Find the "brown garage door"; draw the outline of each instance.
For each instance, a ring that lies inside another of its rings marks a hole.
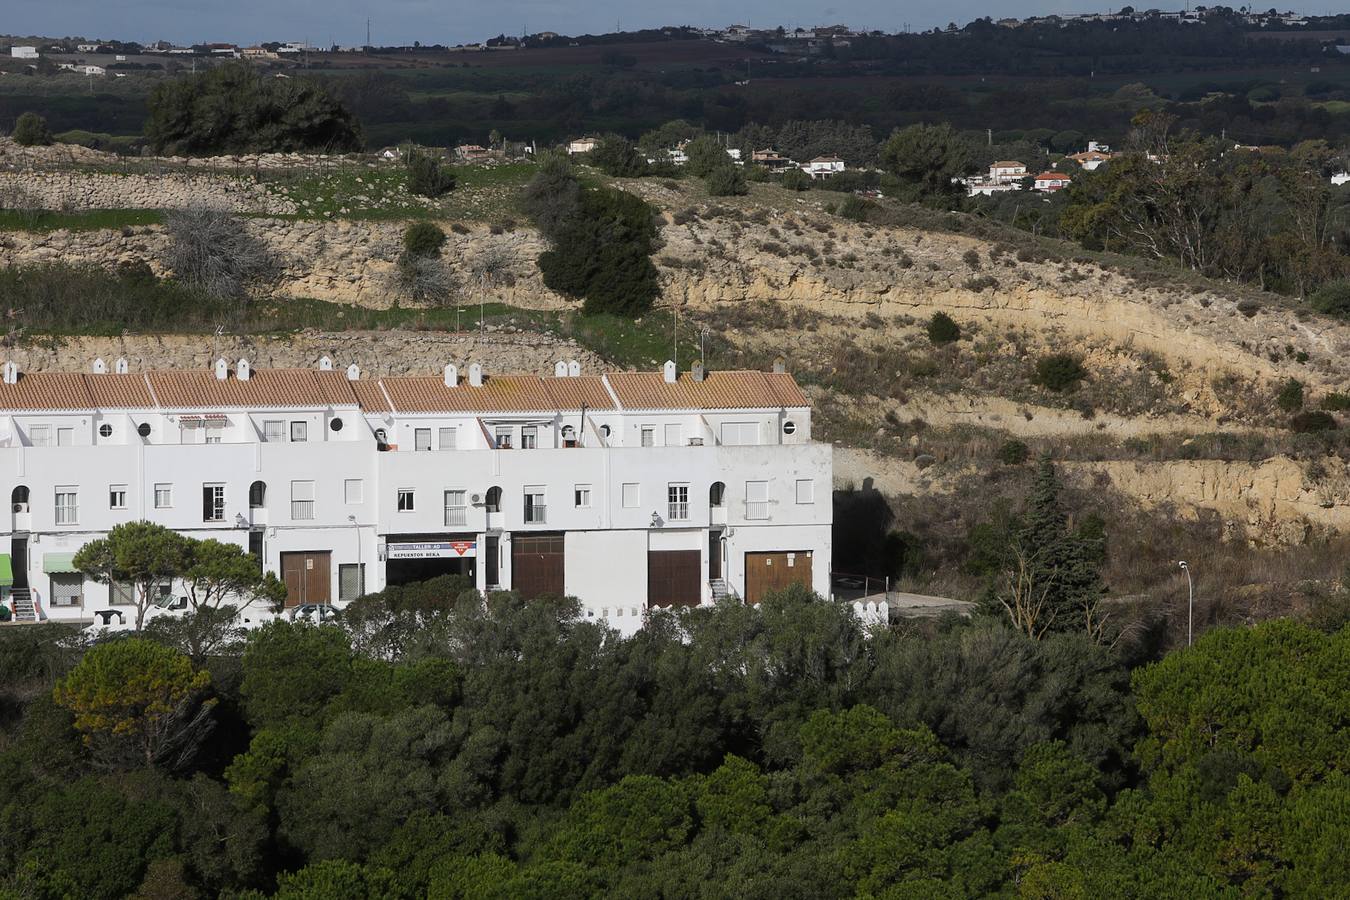
[[[812,584],[812,554],[808,551],[787,551],[783,552],[749,552],[745,553],[746,597],[748,603],[759,603],[767,593],[784,589],[794,584],[801,584],[809,588]]]
[[[313,603],[325,604],[331,602],[331,551],[313,552],[285,552],[281,554],[282,576],[287,588],[285,605],[289,607]]]
[[[562,596],[564,592],[564,537],[562,533],[546,534],[513,535],[511,540],[512,546],[512,588],[525,598],[530,599],[546,596]]]
[[[701,597],[701,553],[697,550],[681,551],[648,551],[648,607],[695,606],[699,604]]]

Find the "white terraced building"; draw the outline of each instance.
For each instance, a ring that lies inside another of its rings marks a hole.
[[[475,363],[463,378],[452,364],[439,375],[362,378],[355,365],[341,372],[325,358],[316,369],[251,369],[247,361],[217,361],[214,370],[129,371],[124,360],[83,373],[22,373],[6,362],[0,390],[0,487],[12,500],[7,532],[0,541],[0,583],[19,619],[130,621],[126,591],[83,578],[71,564],[77,549],[121,522],[148,519],[195,538],[213,537],[245,547],[288,584],[288,604],[343,603],[365,593],[446,573],[466,574],[480,590],[511,589],[529,597],[567,593],[582,600],[586,614],[629,634],[648,608],[709,603],[726,594],[756,602],[769,590],[798,582],[828,596],[832,509],[832,447],[812,442],[810,408],[795,380],[781,370],[729,372],[631,372],[581,376],[577,363],[558,363],[554,377],[487,374]]]

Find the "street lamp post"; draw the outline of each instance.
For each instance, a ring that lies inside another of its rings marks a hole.
[[[1194,593],[1192,576],[1190,567],[1187,561],[1182,560],[1178,562],[1179,567],[1186,572],[1188,587],[1188,647],[1192,645],[1193,639],[1193,611]]]

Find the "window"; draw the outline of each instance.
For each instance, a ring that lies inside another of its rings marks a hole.
[[[41,446],[43,447],[51,445],[51,429],[49,425],[32,425],[29,429],[30,442],[32,446]]]
[[[363,479],[357,478],[344,480],[344,502],[349,505],[360,504],[364,502]]]
[[[60,525],[76,524],[78,520],[78,501],[77,488],[72,486],[55,488],[55,524]]]
[[[746,481],[746,520],[763,520],[768,519],[768,481]]]
[[[114,582],[110,586],[110,605],[125,606],[131,606],[135,605],[135,587],[132,583]]]
[[[292,421],[290,424],[290,440],[293,442],[307,442],[307,422],[303,421]]]
[[[267,420],[263,422],[264,440],[271,442],[279,442],[284,440],[285,436],[285,423],[281,420]]]
[[[796,429],[795,421],[788,420],[783,423],[782,430],[785,435],[791,435],[795,433]]]
[[[755,445],[759,443],[759,423],[749,422],[736,423],[730,422],[721,424],[721,443],[728,446]]]
[[[637,508],[640,504],[640,485],[637,483],[623,483],[621,488],[622,494],[622,506],[625,508]]]
[[[155,508],[160,509],[171,508],[173,505],[173,493],[171,484],[161,483],[154,484],[154,504]]]
[[[203,521],[214,522],[223,521],[225,517],[225,486],[221,484],[205,484],[202,489],[203,505]]]
[[[414,451],[430,451],[432,446],[431,442],[432,430],[429,428],[416,428],[414,431]]]
[[[669,484],[668,489],[668,518],[672,521],[688,520],[688,484]]]
[[[664,425],[664,446],[673,447],[681,446],[681,433],[682,429],[679,423]]]
[[[590,508],[592,504],[591,499],[591,487],[588,483],[584,485],[576,485],[574,488],[574,506],[577,508]]]
[[[485,501],[485,511],[489,513],[501,513],[501,506],[502,488],[494,486],[487,491]]]
[[[410,489],[399,489],[397,492],[397,510],[400,512],[409,512],[415,510],[415,499],[414,490]]]
[[[537,426],[524,426],[521,430],[521,441],[520,445],[522,449],[535,449],[537,446]]]
[[[291,481],[291,519],[296,520],[313,520],[315,516],[315,482],[311,480]]]
[[[147,422],[142,422],[137,427],[137,434],[143,438],[146,438],[150,436],[153,427]]]
[[[814,503],[814,481],[810,479],[797,479],[795,485],[796,504],[810,504]]]
[[[546,509],[544,488],[539,486],[525,487],[524,496],[524,523],[529,524],[541,524],[546,522]]]
[[[125,509],[127,505],[127,486],[123,484],[109,486],[109,509]]]
[[[449,526],[466,526],[467,520],[466,491],[458,490],[445,490],[444,495],[444,525]]]
[[[495,429],[495,444],[498,449],[512,449],[513,430],[508,427],[499,427]]]
[[[654,426],[643,426],[641,429],[641,436],[640,445],[643,447],[650,447],[654,446],[654,438],[655,430]]]
[[[457,446],[457,429],[453,427],[442,427],[438,429],[438,450],[454,450]]]
[[[719,481],[712,484],[709,490],[709,505],[713,508],[722,508],[725,504],[725,484]]]
[[[61,447],[74,445],[74,429],[71,427],[58,427],[57,432],[57,446]]]
[[[329,426],[330,430],[336,433],[341,431],[344,426],[343,420],[339,417],[335,417],[329,421]]]
[[[364,573],[364,564],[339,564],[338,570],[339,578],[339,601],[348,601],[353,600],[363,595],[365,586]]]
[[[249,494],[249,507],[252,509],[260,509],[265,507],[266,501],[266,484],[262,481],[255,481],[250,485]]]
[[[99,426],[98,432],[101,437],[106,438],[112,437],[113,429],[111,425],[107,423],[104,423]]]
[[[205,444],[221,444],[223,432],[228,423],[225,419],[208,419],[205,423]]]

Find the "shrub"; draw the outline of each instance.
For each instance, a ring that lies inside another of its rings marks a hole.
[[[982,275],[965,279],[962,286],[966,289],[976,293],[979,293],[986,289],[998,287],[998,282],[997,278],[987,275]]]
[[[449,305],[458,293],[458,283],[443,262],[434,256],[422,256],[405,253],[400,255],[393,273],[391,286],[397,294],[416,303],[424,304]]]
[[[1321,405],[1323,409],[1335,411],[1341,411],[1350,410],[1350,394],[1331,392],[1323,400]]]
[[[927,326],[927,333],[931,343],[940,345],[958,341],[961,335],[961,330],[958,324],[944,312],[938,311],[930,319]]]
[[[1237,310],[1245,316],[1251,318],[1255,316],[1262,306],[1257,301],[1250,299],[1244,299],[1237,304]]]
[[[803,171],[797,168],[792,168],[785,171],[781,178],[781,182],[782,186],[790,190],[797,191],[807,191],[811,189],[813,185],[813,179]]]
[[[981,265],[981,260],[977,251],[972,248],[966,250],[962,255],[962,259],[971,269],[979,269]]]
[[[1335,417],[1327,412],[1320,410],[1316,411],[1303,411],[1292,416],[1290,423],[1290,429],[1296,433],[1310,433],[1330,431],[1336,430],[1338,426]]]
[[[435,257],[439,254],[446,241],[446,235],[442,229],[433,222],[425,221],[419,221],[408,226],[403,235],[404,252],[413,257]]]
[[[1309,298],[1309,302],[1313,309],[1321,313],[1341,318],[1350,317],[1350,280],[1344,279],[1339,279],[1327,283],[1318,288]]]
[[[587,163],[594,166],[611,177],[640,177],[648,173],[648,166],[646,160],[639,152],[632,142],[618,135],[610,135],[601,140],[597,146],[587,155]]]
[[[461,223],[457,222],[451,225],[450,228],[453,233],[461,235],[466,235],[471,233],[471,230],[466,226]]]
[[[850,195],[840,204],[836,212],[840,217],[855,221],[866,221],[869,210],[875,205],[856,195]]]
[[[45,119],[36,113],[29,111],[21,114],[17,119],[12,136],[15,142],[22,146],[48,145],[52,144],[52,135]]]
[[[1002,444],[997,452],[997,458],[1003,464],[1012,466],[1024,464],[1030,456],[1030,450],[1025,443],[1016,439],[1009,439]]]
[[[1043,357],[1036,362],[1034,382],[1052,391],[1061,392],[1073,389],[1088,374],[1077,357],[1066,353],[1059,353]]]
[[[1291,378],[1280,387],[1276,394],[1276,402],[1279,408],[1286,412],[1295,412],[1303,408],[1304,402],[1304,384],[1296,379]]]
[[[433,198],[440,197],[454,189],[456,182],[453,172],[442,166],[442,161],[439,157],[419,151],[413,150],[407,154],[405,161],[408,177],[408,191],[413,194]]]
[[[538,262],[545,284],[552,289],[585,300],[585,314],[608,312],[636,316],[646,311],[659,291],[656,268],[650,259],[656,234],[652,209],[637,196],[608,188],[581,193],[576,209],[560,223],[553,237],[553,247],[541,255]]]
[[[694,177],[706,177],[719,168],[726,166],[730,159],[725,149],[715,137],[705,136],[690,141],[684,148],[687,159],[685,167]]]
[[[749,189],[744,174],[739,167],[731,165],[724,165],[713,170],[706,178],[706,185],[708,192],[711,196],[739,196],[747,194]]]
[[[164,220],[169,239],[166,262],[179,282],[218,297],[243,296],[248,285],[264,278],[273,270],[274,263],[265,245],[248,232],[237,218],[224,210],[202,206],[195,206],[168,212]]]

